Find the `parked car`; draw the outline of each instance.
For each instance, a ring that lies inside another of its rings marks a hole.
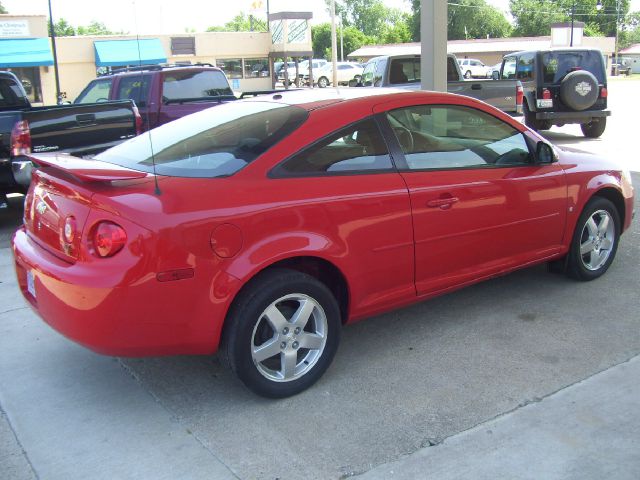
[[[286,69],[287,71],[281,70],[278,78],[284,85],[287,81],[289,84],[294,83],[298,86],[301,86],[304,82],[304,76],[309,74],[309,60],[304,60],[298,63],[297,78],[296,75],[296,70],[295,65]],[[311,65],[314,77],[320,68],[327,64],[327,61],[323,59],[314,59]]]
[[[463,74],[464,78],[468,79],[473,78],[490,78],[490,72],[491,68],[485,65],[484,63],[477,59],[470,59],[467,58],[463,59],[458,59],[458,63]]]
[[[602,135],[606,127],[606,118],[612,114],[607,108],[607,99],[608,95],[606,70],[602,52],[596,49],[572,48],[568,49],[534,50],[517,52],[504,57],[501,75],[502,79],[516,79],[521,81],[524,89],[524,99],[523,110],[526,125],[535,130],[548,130],[554,125],[560,126],[579,123],[585,137],[596,138]]]
[[[199,64],[190,66],[162,65],[151,65],[121,69],[109,75],[102,76],[90,82],[73,102],[77,104],[92,103],[113,100],[129,99],[134,100],[140,111],[143,122],[143,129],[148,130],[189,114],[223,103],[237,100],[223,71],[211,65]]]
[[[218,353],[244,383],[256,393],[270,397],[287,397],[308,388],[326,371],[338,347],[341,326],[533,264],[555,261],[577,280],[593,280],[605,273],[615,258],[620,235],[631,226],[634,193],[629,174],[618,164],[586,153],[560,150],[513,118],[478,100],[446,93],[376,89],[323,90],[284,93],[221,105],[164,125],[99,155],[94,162],[45,154],[32,156],[40,166],[26,198],[24,226],[17,231],[12,242],[19,288],[29,304],[46,322],[69,338],[100,353],[122,356]]]
[[[141,120],[136,107],[130,100],[98,104],[33,107],[19,79],[11,72],[0,71],[0,203],[8,193],[25,193],[31,177],[31,163],[28,154],[52,151],[68,153],[80,156],[93,155],[136,135],[140,130]]]
[[[453,54],[447,54],[447,92],[459,94],[482,100],[506,112],[521,114],[523,93],[521,83],[516,80],[478,80],[468,81],[464,79],[456,58]],[[420,74],[421,70],[421,55],[393,55],[375,57],[365,64],[361,82],[353,82],[353,86],[378,87],[392,87],[410,90],[420,90],[421,86]]]
[[[502,64],[502,62],[500,62],[490,67],[490,68],[487,74],[487,78],[492,78],[499,79],[500,77],[500,72]]]
[[[338,84],[341,85],[348,85],[350,80],[360,81],[363,70],[363,65],[353,62],[337,62]],[[333,64],[330,62],[319,69],[319,70],[315,75],[317,79],[316,83],[318,87],[323,88],[333,85]],[[309,83],[309,75],[305,73],[304,77],[305,83]]]
[[[632,74],[632,68],[630,63],[628,59],[620,58],[617,59],[613,58],[611,66],[611,75],[626,75],[628,76]]]

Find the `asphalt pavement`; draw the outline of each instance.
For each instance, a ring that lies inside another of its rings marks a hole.
[[[96,355],[56,334],[29,310],[17,289],[7,237],[21,217],[17,204],[0,215],[0,479],[254,479],[344,478],[361,474],[364,478],[640,479],[640,417],[638,410],[640,367],[640,228],[637,220],[622,238],[615,262],[604,277],[581,284],[537,266],[347,327],[334,363],[317,385],[295,397],[277,401],[258,398],[243,388],[213,357],[118,359]],[[614,114],[602,139],[585,141],[575,125],[553,130],[546,135],[556,143],[619,157],[633,170],[640,171],[634,142],[636,113],[628,100],[638,93],[639,81],[612,81],[609,101]],[[633,173],[634,185],[640,185],[640,174]]]

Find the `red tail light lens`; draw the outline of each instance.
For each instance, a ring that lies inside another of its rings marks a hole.
[[[548,99],[552,99],[551,91],[545,88],[542,93],[542,98],[548,100]]]
[[[523,103],[524,91],[522,86],[520,85],[517,86],[516,95],[516,105],[521,106]]]
[[[116,224],[111,222],[103,221],[95,226],[91,238],[93,248],[93,252],[96,256],[104,258],[113,256],[123,248],[127,239],[126,233],[123,228]]]
[[[30,155],[31,151],[31,138],[29,125],[27,120],[23,120],[16,122],[11,133],[11,152],[12,156]]]
[[[139,112],[138,108],[134,104],[133,109],[133,110],[135,121],[135,123],[136,135],[140,135],[143,131],[143,120]]]
[[[601,87],[600,92],[600,98],[607,98],[608,96],[608,91],[606,87]]]

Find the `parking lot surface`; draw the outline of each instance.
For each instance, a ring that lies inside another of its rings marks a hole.
[[[10,211],[0,213],[0,472],[9,472],[9,479],[216,478],[266,479],[339,478],[369,472],[370,478],[384,478],[395,461],[429,465],[423,457],[437,455],[453,463],[458,455],[482,452],[481,443],[465,440],[480,429],[504,432],[526,429],[527,409],[567,395],[580,405],[580,382],[598,382],[606,390],[609,380],[631,396],[633,392],[620,385],[627,376],[616,373],[604,380],[597,374],[636,365],[640,349],[640,229],[637,219],[621,241],[616,259],[605,277],[581,284],[537,266],[347,327],[333,365],[314,387],[293,398],[275,401],[262,399],[248,392],[212,357],[117,359],[96,355],[72,343],[51,330],[27,308],[16,287],[8,238],[21,217],[17,205]],[[634,144],[636,113],[629,99],[639,90],[640,81],[611,81],[610,106],[614,114],[602,139],[585,141],[576,125],[554,129],[546,135],[552,142],[621,158],[631,170],[640,171]],[[605,411],[599,421],[601,433],[620,424],[622,412]],[[518,463],[514,450],[505,449],[501,455]],[[630,456],[633,463],[628,467],[640,472],[640,459]],[[558,417],[541,415],[539,422],[554,423]],[[532,475],[512,478],[551,478],[529,470]],[[613,459],[598,456],[599,467]],[[578,418],[575,424],[590,422],[587,415]],[[640,185],[640,174],[633,173],[634,185]]]

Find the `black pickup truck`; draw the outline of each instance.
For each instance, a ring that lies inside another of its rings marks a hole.
[[[36,107],[31,106],[21,83],[14,74],[0,70],[0,207],[4,202],[5,195],[11,193],[24,193],[30,181],[31,163],[27,156],[32,153],[38,153],[56,151],[82,157],[96,154],[138,134],[142,126],[141,119],[133,101],[127,100],[95,104]]]

